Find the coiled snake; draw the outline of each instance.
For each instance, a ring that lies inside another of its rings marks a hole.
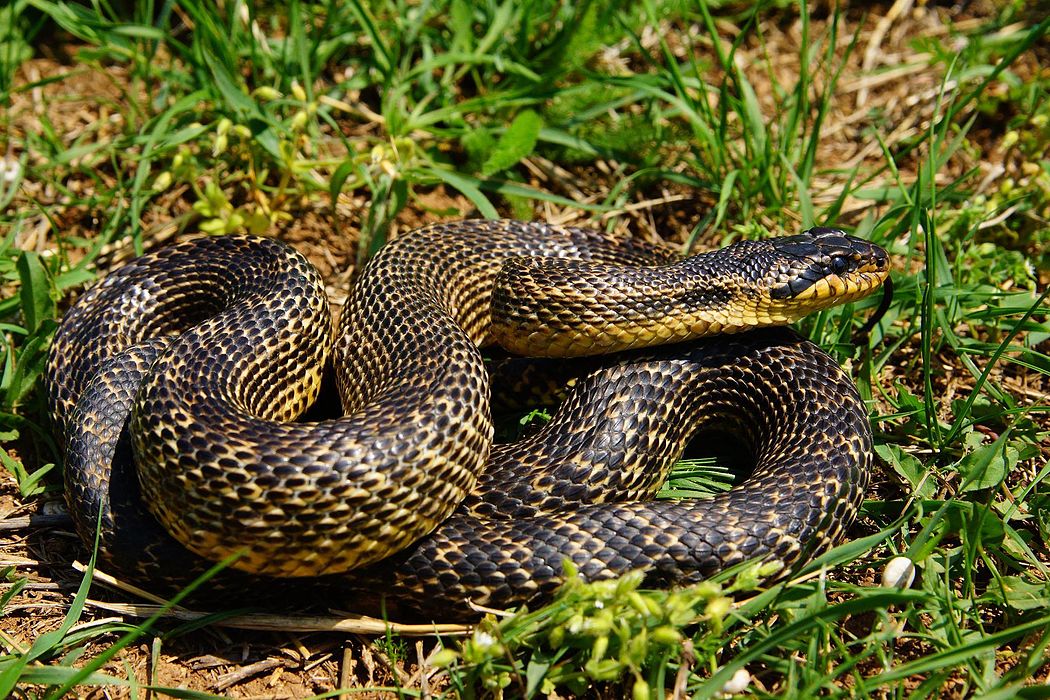
[[[466,602],[506,606],[546,595],[558,584],[566,557],[591,579],[644,567],[656,583],[692,581],[748,557],[767,557],[787,563],[829,547],[854,516],[868,479],[871,437],[864,406],[849,379],[825,353],[784,328],[693,341],[699,336],[787,324],[811,311],[863,297],[884,282],[889,264],[884,250],[829,228],[761,242],[746,241],[680,261],[664,249],[587,230],[508,221],[467,221],[418,229],[383,246],[355,284],[334,335],[320,275],[300,254],[273,239],[235,236],[193,239],[145,255],[113,273],[82,296],[67,313],[53,341],[46,381],[54,423],[66,450],[67,495],[82,539],[93,544],[98,521],[102,562],[131,578],[157,582],[182,581],[215,560],[240,552],[233,566],[256,577],[337,577],[349,591],[379,586],[385,594],[448,612]],[[543,431],[520,443],[492,446],[488,375],[479,347],[495,340],[516,353],[559,357],[616,353],[596,360]],[[647,502],[693,434],[730,435],[757,465],[745,483],[712,500]],[[329,354],[339,383],[343,417],[296,421],[316,397]]]

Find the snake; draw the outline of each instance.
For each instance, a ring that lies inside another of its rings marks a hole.
[[[98,548],[101,564],[134,581],[179,586],[218,561],[232,562],[223,574],[237,590],[258,581],[332,582],[352,607],[371,597],[405,601],[413,609],[448,615],[482,606],[506,607],[548,599],[565,579],[566,563],[591,581],[642,569],[654,585],[677,585],[703,579],[747,559],[801,562],[835,545],[855,518],[870,476],[872,440],[866,408],[849,376],[821,349],[785,326],[809,313],[865,297],[888,281],[889,260],[882,247],[823,226],[795,235],[745,241],[686,257],[664,246],[587,228],[503,220],[467,220],[426,226],[393,238],[364,266],[335,325],[322,278],[302,254],[273,237],[236,235],[196,237],[152,251],[115,270],[80,296],[64,315],[50,346],[45,379],[51,417],[64,458],[67,501],[81,540]],[[552,419],[533,435],[516,442],[495,444],[487,347],[495,344],[511,356],[531,356],[554,375],[581,364]],[[749,459],[752,471],[740,484],[711,499],[651,500],[686,446],[702,436]],[[328,372],[338,387],[338,410],[305,415],[322,390]]]

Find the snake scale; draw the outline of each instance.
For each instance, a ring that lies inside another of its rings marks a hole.
[[[352,290],[335,333],[320,275],[299,253],[274,239],[242,236],[196,238],[152,252],[113,272],[79,298],[65,316],[51,346],[46,381],[54,424],[65,451],[67,497],[81,538],[92,545],[98,527],[102,566],[151,585],[180,585],[218,559],[238,554],[225,578],[238,586],[269,577],[332,581],[346,595],[345,608],[375,592],[418,609],[451,614],[471,603],[503,607],[544,598],[561,582],[563,560],[572,560],[586,578],[599,579],[643,567],[653,583],[678,584],[703,578],[745,558],[772,558],[787,564],[828,548],[854,518],[869,477],[871,439],[866,410],[849,378],[828,355],[787,329],[778,328],[812,311],[867,296],[885,281],[889,265],[883,249],[830,228],[732,246],[682,259],[663,248],[586,229],[507,221],[465,221],[416,229],[391,241],[370,261]],[[595,355],[551,421],[535,435],[516,443],[493,445],[489,379],[480,347],[497,341],[513,353],[552,357]],[[687,443],[697,435],[737,444],[755,468],[740,486],[710,500],[650,501]],[[303,421],[300,416],[317,397],[326,362],[335,368],[343,415]]]

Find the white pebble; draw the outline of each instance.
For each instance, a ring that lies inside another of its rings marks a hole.
[[[726,682],[721,691],[722,697],[729,697],[743,693],[748,687],[751,681],[750,673],[745,669],[738,669],[733,675],[730,680]]]
[[[882,576],[882,586],[905,589],[910,587],[915,578],[915,569],[914,564],[908,557],[902,556],[897,556],[888,561],[884,568]]]
[[[17,160],[10,158],[0,158],[0,179],[7,183],[12,183],[21,175],[21,163]]]

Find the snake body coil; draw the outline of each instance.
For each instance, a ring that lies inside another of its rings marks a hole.
[[[147,255],[113,273],[76,302],[55,336],[46,377],[54,422],[66,447],[67,491],[80,534],[91,541],[101,513],[103,558],[113,566],[157,581],[197,572],[208,562],[242,552],[233,566],[256,576],[312,577],[349,572],[348,589],[380,585],[395,597],[507,605],[546,594],[560,581],[562,560],[569,557],[592,579],[643,567],[661,582],[691,581],[749,557],[774,557],[786,563],[828,547],[854,515],[868,478],[870,433],[863,404],[839,367],[813,345],[782,329],[692,341],[702,335],[787,323],[810,311],[864,296],[883,282],[888,264],[883,250],[825,228],[774,241],[742,243],[680,262],[662,249],[589,231],[515,222],[477,221],[427,227],[398,238],[371,260],[351,294],[333,343],[326,297],[318,274],[300,255],[274,240],[245,237],[198,238]],[[492,446],[488,375],[478,347],[495,339],[513,351],[548,356],[589,355],[671,343],[666,350],[636,350],[600,360],[540,434],[518,444]],[[741,486],[711,501],[646,502],[696,432],[733,435],[755,459],[755,472]],[[311,422],[294,422],[316,396],[330,350],[345,417]]]

